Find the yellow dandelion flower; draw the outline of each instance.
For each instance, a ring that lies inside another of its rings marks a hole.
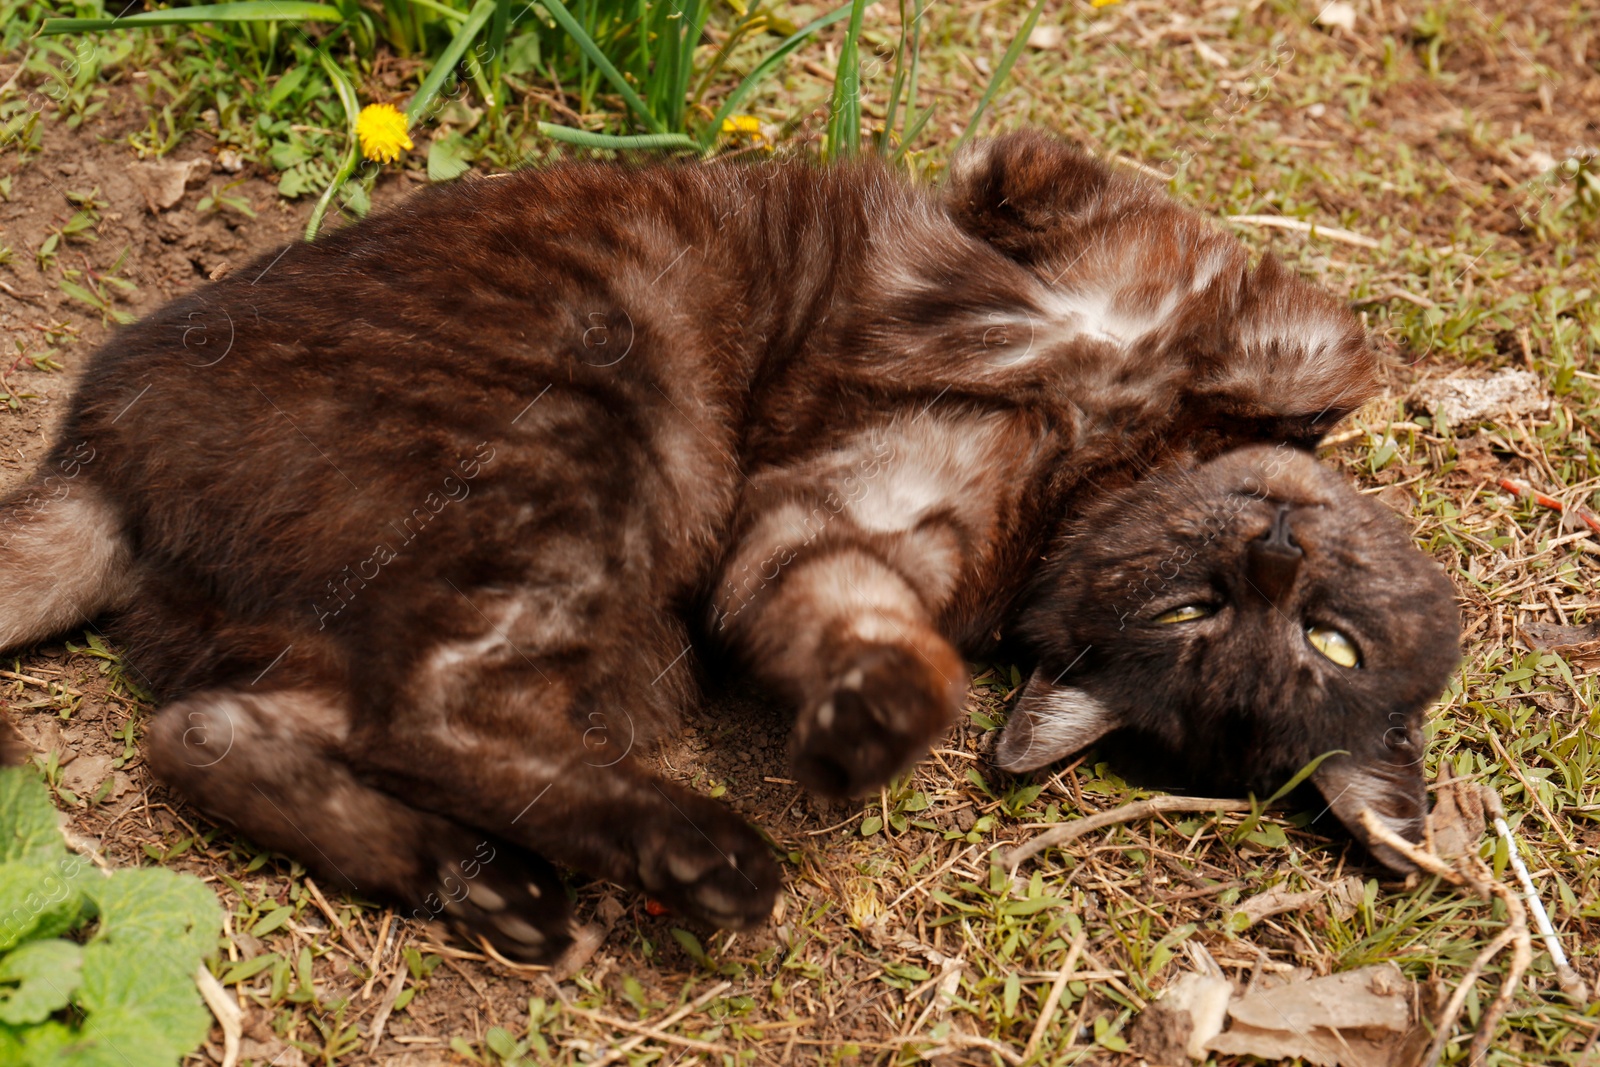
[[[761,135],[760,122],[757,117],[750,115],[733,115],[723,120],[720,131],[726,134],[740,134],[749,135],[759,139]]]
[[[369,160],[387,164],[397,160],[403,151],[415,147],[408,135],[406,118],[397,108],[388,104],[369,104],[362,109],[357,118],[356,130],[363,156]]]
[[[768,136],[763,132],[760,120],[754,115],[734,115],[724,119],[721,125],[721,132],[725,135],[749,138],[753,145],[764,149],[769,152],[775,149]]]
[[[1091,6],[1094,8],[1101,8],[1118,4],[1122,0],[1091,0]]]

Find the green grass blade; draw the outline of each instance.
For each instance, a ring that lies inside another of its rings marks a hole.
[[[635,135],[614,135],[590,132],[540,121],[538,125],[540,132],[556,140],[584,147],[622,150],[626,149],[645,150],[682,149],[700,151],[702,146],[698,142],[684,134],[670,133]]]
[[[958,148],[963,145],[972,137],[980,120],[1023,51],[1028,38],[1037,24],[1045,4],[1045,0],[1039,0],[1032,7],[1018,32],[1004,54],[969,121],[954,147]]]
[[[415,125],[426,113],[472,41],[482,30],[495,10],[496,0],[479,0],[422,82],[406,110],[408,125]]]
[[[119,18],[54,18],[44,20],[39,34],[52,35],[171,25],[281,21],[341,22],[345,17],[339,9],[330,5],[292,0],[246,0],[242,2],[190,6],[143,12]]]
[[[834,160],[855,156],[859,152],[861,115],[861,99],[859,41],[866,0],[853,0],[848,29],[840,50],[827,128],[827,159]]]
[[[1321,754],[1305,765],[1281,787],[1264,802],[1263,807],[1269,807],[1296,789],[1314,773],[1326,759],[1336,755],[1350,755],[1347,750],[1331,750]]]
[[[318,59],[333,85],[346,114],[349,145],[345,159],[314,207],[305,232],[305,238],[308,242],[316,237],[325,214],[335,195],[353,173],[360,160],[360,147],[357,132],[357,120],[360,110],[359,100],[352,84],[344,73],[325,51],[318,49]]]
[[[818,31],[841,20],[852,12],[853,4],[846,4],[802,27],[783,41],[756,66],[726,98],[713,119],[700,136],[701,145],[709,149],[715,142],[720,132],[723,121],[736,112],[746,97],[787,57]]]
[[[490,109],[496,111],[500,107],[503,90],[500,77],[511,6],[511,0],[496,0],[496,4],[489,28],[488,45],[490,56],[488,79],[492,92],[488,102]]]
[[[927,110],[923,111],[904,133],[900,143],[889,157],[891,163],[898,164],[904,157],[907,151],[935,113],[936,107],[931,105]]]
[[[408,6],[415,10],[419,8],[432,11],[454,22],[459,23],[465,21],[468,16],[468,12],[453,8],[433,0],[406,0]]]
[[[541,0],[542,5],[551,16],[567,33],[607,79],[640,120],[655,134],[666,134],[666,128],[650,110],[628,82],[590,36],[575,19],[560,0]]]

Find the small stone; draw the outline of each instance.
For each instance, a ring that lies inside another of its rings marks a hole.
[[[1027,41],[1028,46],[1037,50],[1053,50],[1059,47],[1063,38],[1063,30],[1059,26],[1037,25],[1030,34]]]
[[[1336,0],[1323,7],[1315,19],[1316,24],[1330,28],[1336,28],[1349,32],[1353,31],[1356,18],[1356,12],[1353,6],[1343,0]]]

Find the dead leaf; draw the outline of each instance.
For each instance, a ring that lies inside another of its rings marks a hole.
[[[567,949],[551,966],[548,976],[550,980],[558,983],[566,981],[588,964],[605,939],[607,930],[602,924],[591,923],[579,926],[573,931],[573,941]]]
[[[89,797],[113,771],[113,757],[99,754],[80,754],[62,769],[60,782],[63,787],[82,797]]]
[[[1327,901],[1330,913],[1340,921],[1348,920],[1358,909],[1364,896],[1365,884],[1360,877],[1348,876],[1334,883],[1328,890]]]
[[[1422,383],[1415,393],[1415,404],[1427,413],[1441,415],[1450,427],[1464,427],[1487,421],[1501,421],[1518,415],[1547,413],[1550,406],[1550,397],[1542,381],[1534,373],[1513,368],[1507,368],[1487,377],[1455,375]]]
[[[1232,983],[1222,977],[1196,972],[1187,972],[1170,984],[1160,997],[1141,1014],[1130,1035],[1134,1047],[1145,1060],[1157,1067],[1177,1067],[1186,1059],[1200,1061],[1207,1058],[1206,1043],[1221,1031],[1233,989]]]
[[[1289,911],[1301,910],[1308,908],[1322,898],[1326,890],[1316,889],[1300,892],[1291,892],[1284,886],[1280,885],[1250,898],[1242,904],[1235,914],[1245,916],[1248,921],[1239,929],[1246,928],[1269,917]]]
[[[181,201],[188,185],[211,174],[211,165],[207,160],[198,158],[186,161],[161,160],[130,163],[128,172],[131,180],[144,198],[152,214],[171,208]]]
[[[1585,673],[1600,669],[1600,622],[1574,626],[1565,626],[1553,623],[1535,621],[1520,625],[1521,633],[1527,644],[1534,650],[1556,652],[1571,666]]]
[[[1468,485],[1481,481],[1495,480],[1504,475],[1505,469],[1501,458],[1495,454],[1493,442],[1487,434],[1481,431],[1465,440],[1457,439],[1457,460],[1452,474],[1460,476]]]
[[[1329,976],[1296,982],[1235,998],[1229,1006],[1230,1028],[1207,1042],[1209,1051],[1274,1060],[1300,1058],[1319,1067],[1391,1067],[1398,1062],[1398,1053],[1414,1023],[1415,986],[1390,962]]]
[[[1434,807],[1427,817],[1427,830],[1433,851],[1448,862],[1470,853],[1475,854],[1485,826],[1485,812],[1477,785],[1450,777],[1449,771],[1441,767],[1439,777],[1432,787],[1437,798]]]

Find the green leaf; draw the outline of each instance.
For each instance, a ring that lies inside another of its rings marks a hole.
[[[37,1024],[67,1005],[80,980],[82,950],[76,943],[56,939],[25,944],[0,960],[0,1023],[18,1026]]]
[[[1348,755],[1347,750],[1330,750],[1319,755],[1305,765],[1281,787],[1268,798],[1262,806],[1267,807],[1286,796],[1297,788],[1317,770],[1325,760],[1336,755]]]
[[[269,912],[250,929],[251,935],[257,938],[263,938],[281,928],[288,919],[292,917],[295,909],[291,906],[281,906]]]
[[[685,952],[700,965],[709,969],[713,966],[698,938],[689,931],[679,928],[672,928],[671,934]]]
[[[57,858],[66,851],[60,829],[56,810],[49,797],[48,789],[31,768],[25,767],[0,768],[0,863],[33,858],[49,860]]]
[[[28,939],[58,936],[75,926],[82,912],[82,898],[77,884],[88,862],[66,853],[64,847],[61,856],[49,862],[40,857],[0,865],[0,953]]]
[[[433,182],[443,182],[452,180],[469,170],[471,165],[471,154],[468,145],[458,132],[452,131],[434,139],[429,147],[427,166],[429,180]]]
[[[491,1027],[485,1034],[485,1046],[504,1060],[510,1059],[518,1054],[517,1042],[510,1032],[501,1027]]]
[[[40,35],[94,32],[155,26],[272,21],[292,21],[341,22],[345,18],[338,9],[328,5],[290,0],[248,0],[241,2],[190,6],[143,12],[115,18],[56,18],[44,20]]]
[[[138,1033],[141,1041],[157,1041],[178,1056],[199,1044],[210,1030],[211,1016],[200,998],[192,977],[195,966],[182,967],[177,953],[153,952],[154,944],[115,944],[95,940],[83,948],[82,982],[77,1000],[88,1013],[84,1034]],[[108,881],[114,881],[131,871],[122,871]]]
[[[875,816],[864,819],[860,828],[860,832],[862,836],[873,836],[882,830],[884,824],[882,818]]]
[[[262,108],[264,114],[273,114],[279,106],[303,84],[311,67],[305,64],[292,66],[277,82],[269,93]]]
[[[121,869],[113,877],[86,882],[84,892],[98,907],[101,921],[93,944],[108,943],[128,946],[149,954],[183,956],[182,971],[187,979],[202,956],[213,949],[222,924],[221,908],[211,889],[194,877],[159,868]]]
[[[584,147],[621,150],[630,149],[644,150],[673,149],[699,150],[701,146],[685,135],[672,133],[633,135],[612,135],[580,130],[546,122],[538,122],[538,127],[541,133],[554,139]]]
[[[277,953],[269,952],[234,964],[219,978],[219,983],[225,986],[245,981],[271,966],[280,958]]]

